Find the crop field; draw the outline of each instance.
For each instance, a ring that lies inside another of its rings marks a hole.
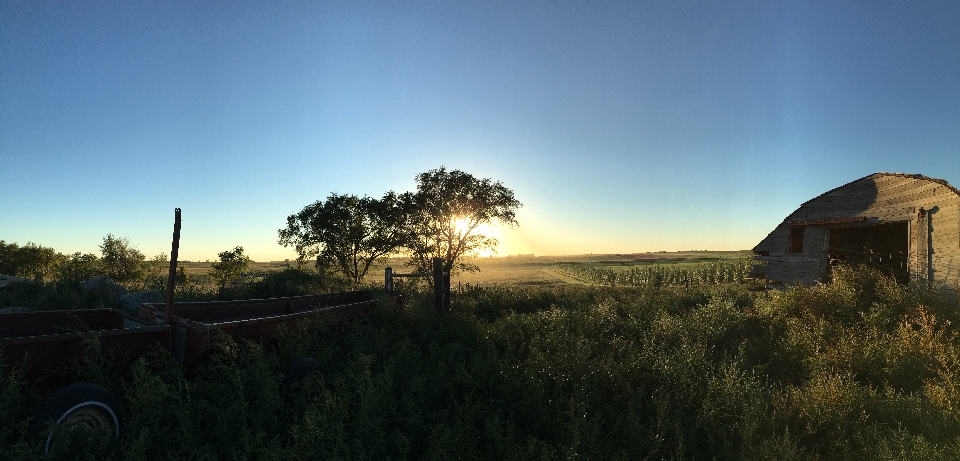
[[[594,282],[569,276],[558,270],[563,266],[571,266],[607,269],[613,271],[626,271],[654,266],[667,266],[673,268],[690,269],[716,262],[731,262],[752,257],[751,251],[689,251],[687,252],[553,256],[530,256],[526,255],[467,259],[480,268],[480,272],[459,274],[453,281],[463,284],[509,284],[532,285],[572,283],[589,284]],[[385,264],[373,266],[365,279],[370,284],[382,283],[384,267],[390,266],[397,272],[410,272],[409,268],[404,267],[405,259],[393,258]],[[296,261],[250,262],[250,273],[263,273],[296,267]],[[188,261],[178,263],[191,275],[204,276],[211,271],[211,262]]]
[[[652,267],[663,267],[675,270],[691,270],[707,266],[713,263],[732,263],[745,260],[753,255],[750,251],[731,251],[719,252],[691,251],[687,252],[589,255],[551,256],[538,257],[532,256],[513,256],[486,258],[477,258],[469,261],[480,268],[479,272],[460,274],[452,279],[452,283],[456,286],[492,284],[527,285],[577,284],[585,285],[609,285],[605,280],[585,275],[586,271],[597,271],[626,272]],[[383,267],[374,267],[367,278],[370,283],[382,283]],[[398,259],[390,261],[389,265],[399,272],[404,272],[403,260]]]

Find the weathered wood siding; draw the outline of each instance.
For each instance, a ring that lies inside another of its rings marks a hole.
[[[826,252],[829,245],[829,226],[810,225],[805,227],[802,253],[789,253],[791,223],[830,219],[863,218],[865,223],[908,222],[910,231],[909,242],[909,269],[913,278],[945,285],[960,284],[960,192],[944,181],[916,175],[884,173],[876,173],[827,192],[803,204],[754,248],[758,260],[766,261],[767,265],[756,267],[755,275],[788,284],[802,283],[806,284],[815,283],[826,271]]]

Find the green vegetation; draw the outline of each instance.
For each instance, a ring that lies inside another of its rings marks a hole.
[[[20,246],[15,243],[7,244],[0,239],[0,273],[40,281],[52,275],[63,256],[51,248],[44,247],[28,242],[25,246]]]
[[[477,271],[477,267],[465,260],[465,256],[476,255],[481,251],[496,250],[498,240],[485,234],[481,226],[496,222],[509,226],[518,225],[514,214],[522,204],[515,198],[514,193],[500,182],[489,179],[478,179],[468,173],[458,170],[448,170],[441,167],[416,176],[417,192],[411,196],[412,204],[411,215],[412,233],[410,241],[406,246],[410,256],[410,265],[420,272],[431,272],[434,258],[442,258],[444,262],[443,271],[452,275],[462,271]]]
[[[251,260],[248,256],[244,255],[244,250],[242,246],[238,246],[231,250],[218,253],[219,261],[212,264],[211,276],[221,289],[228,283],[234,281],[249,270]]]
[[[716,261],[707,263],[689,264],[649,265],[625,267],[611,267],[590,263],[573,264],[569,263],[558,264],[557,269],[566,275],[590,282],[606,285],[615,286],[650,287],[703,285],[742,282],[750,275],[752,261],[747,258],[730,261]]]
[[[379,199],[349,195],[332,194],[323,202],[317,201],[296,214],[287,217],[287,227],[278,230],[279,244],[295,247],[300,265],[310,258],[315,258],[317,269],[323,272],[331,270],[344,275],[358,287],[374,263],[384,263],[391,254],[404,254],[410,257],[407,264],[419,272],[431,272],[434,258],[444,259],[443,271],[453,275],[463,271],[477,271],[478,267],[465,259],[482,251],[494,250],[499,242],[481,227],[497,222],[510,226],[516,225],[515,212],[522,205],[501,182],[478,178],[459,170],[440,168],[416,175],[417,192],[396,195],[392,190]]]
[[[110,291],[84,289],[82,283],[94,277],[107,277],[105,259],[92,254],[80,254],[64,255],[53,250],[30,243],[22,247],[0,241],[0,265],[8,272],[0,272],[9,275],[30,277],[32,281],[13,289],[0,290],[0,309],[11,307],[24,307],[34,310],[60,310],[90,308],[120,308],[123,301]],[[220,261],[213,263],[186,263],[178,265],[175,277],[175,296],[178,301],[202,301],[293,296],[345,290],[352,286],[348,281],[311,270],[294,269],[289,266],[253,263],[243,252],[242,246],[219,254]],[[163,292],[166,288],[169,266],[167,256],[162,254],[144,262],[136,257],[126,259],[131,267],[138,260],[137,268],[129,270],[140,274],[136,279],[129,277],[120,285],[131,292],[154,290]],[[127,247],[127,254],[132,253],[126,240],[109,236],[105,238],[115,248],[118,241]],[[265,271],[250,271],[251,264],[270,269]],[[39,259],[37,255],[53,255]]]
[[[323,202],[318,201],[306,207],[298,213],[287,218],[287,227],[278,231],[280,244],[294,247],[298,254],[298,262],[302,266],[308,258],[314,258],[317,269],[323,272],[338,271],[359,286],[372,264],[384,261],[388,256],[401,248],[410,239],[408,206],[392,192],[388,192],[382,199],[349,195],[332,194]]]
[[[425,294],[410,293],[403,309],[383,304],[371,318],[337,327],[290,332],[275,343],[237,343],[221,338],[213,358],[184,374],[163,350],[128,362],[93,356],[64,371],[106,386],[123,399],[127,433],[120,441],[115,459],[764,459],[774,460],[953,459],[960,457],[960,340],[960,302],[952,293],[900,285],[872,270],[838,268],[831,284],[768,292],[751,290],[744,284],[698,285],[689,288],[476,286],[454,294],[452,314],[438,319]],[[21,377],[14,363],[0,364],[0,459],[37,459],[37,446],[21,440],[28,418],[43,394]],[[283,370],[296,356],[315,356],[327,369],[322,379],[311,378],[292,396],[279,392]],[[81,460],[86,450],[81,437],[70,456]]]
[[[144,256],[140,251],[130,245],[126,238],[118,238],[108,233],[100,247],[101,255],[100,263],[102,272],[117,283],[124,284],[141,281],[145,275]]]

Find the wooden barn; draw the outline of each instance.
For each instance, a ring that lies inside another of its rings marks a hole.
[[[912,174],[890,173],[875,173],[831,190],[802,204],[753,249],[756,260],[767,263],[753,267],[753,277],[765,278],[772,284],[812,284],[829,279],[831,268],[841,263],[867,264],[892,274],[902,281],[915,280],[950,287],[960,285],[960,191],[943,180]]]

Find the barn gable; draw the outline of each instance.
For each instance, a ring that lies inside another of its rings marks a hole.
[[[960,192],[945,181],[918,175],[895,173],[875,173],[829,191],[802,204],[753,249],[756,259],[767,264],[754,267],[754,276],[763,277],[774,283],[793,284],[813,284],[828,278],[831,267],[842,262],[867,264],[889,272],[904,281],[911,279],[950,286],[960,282]]]

